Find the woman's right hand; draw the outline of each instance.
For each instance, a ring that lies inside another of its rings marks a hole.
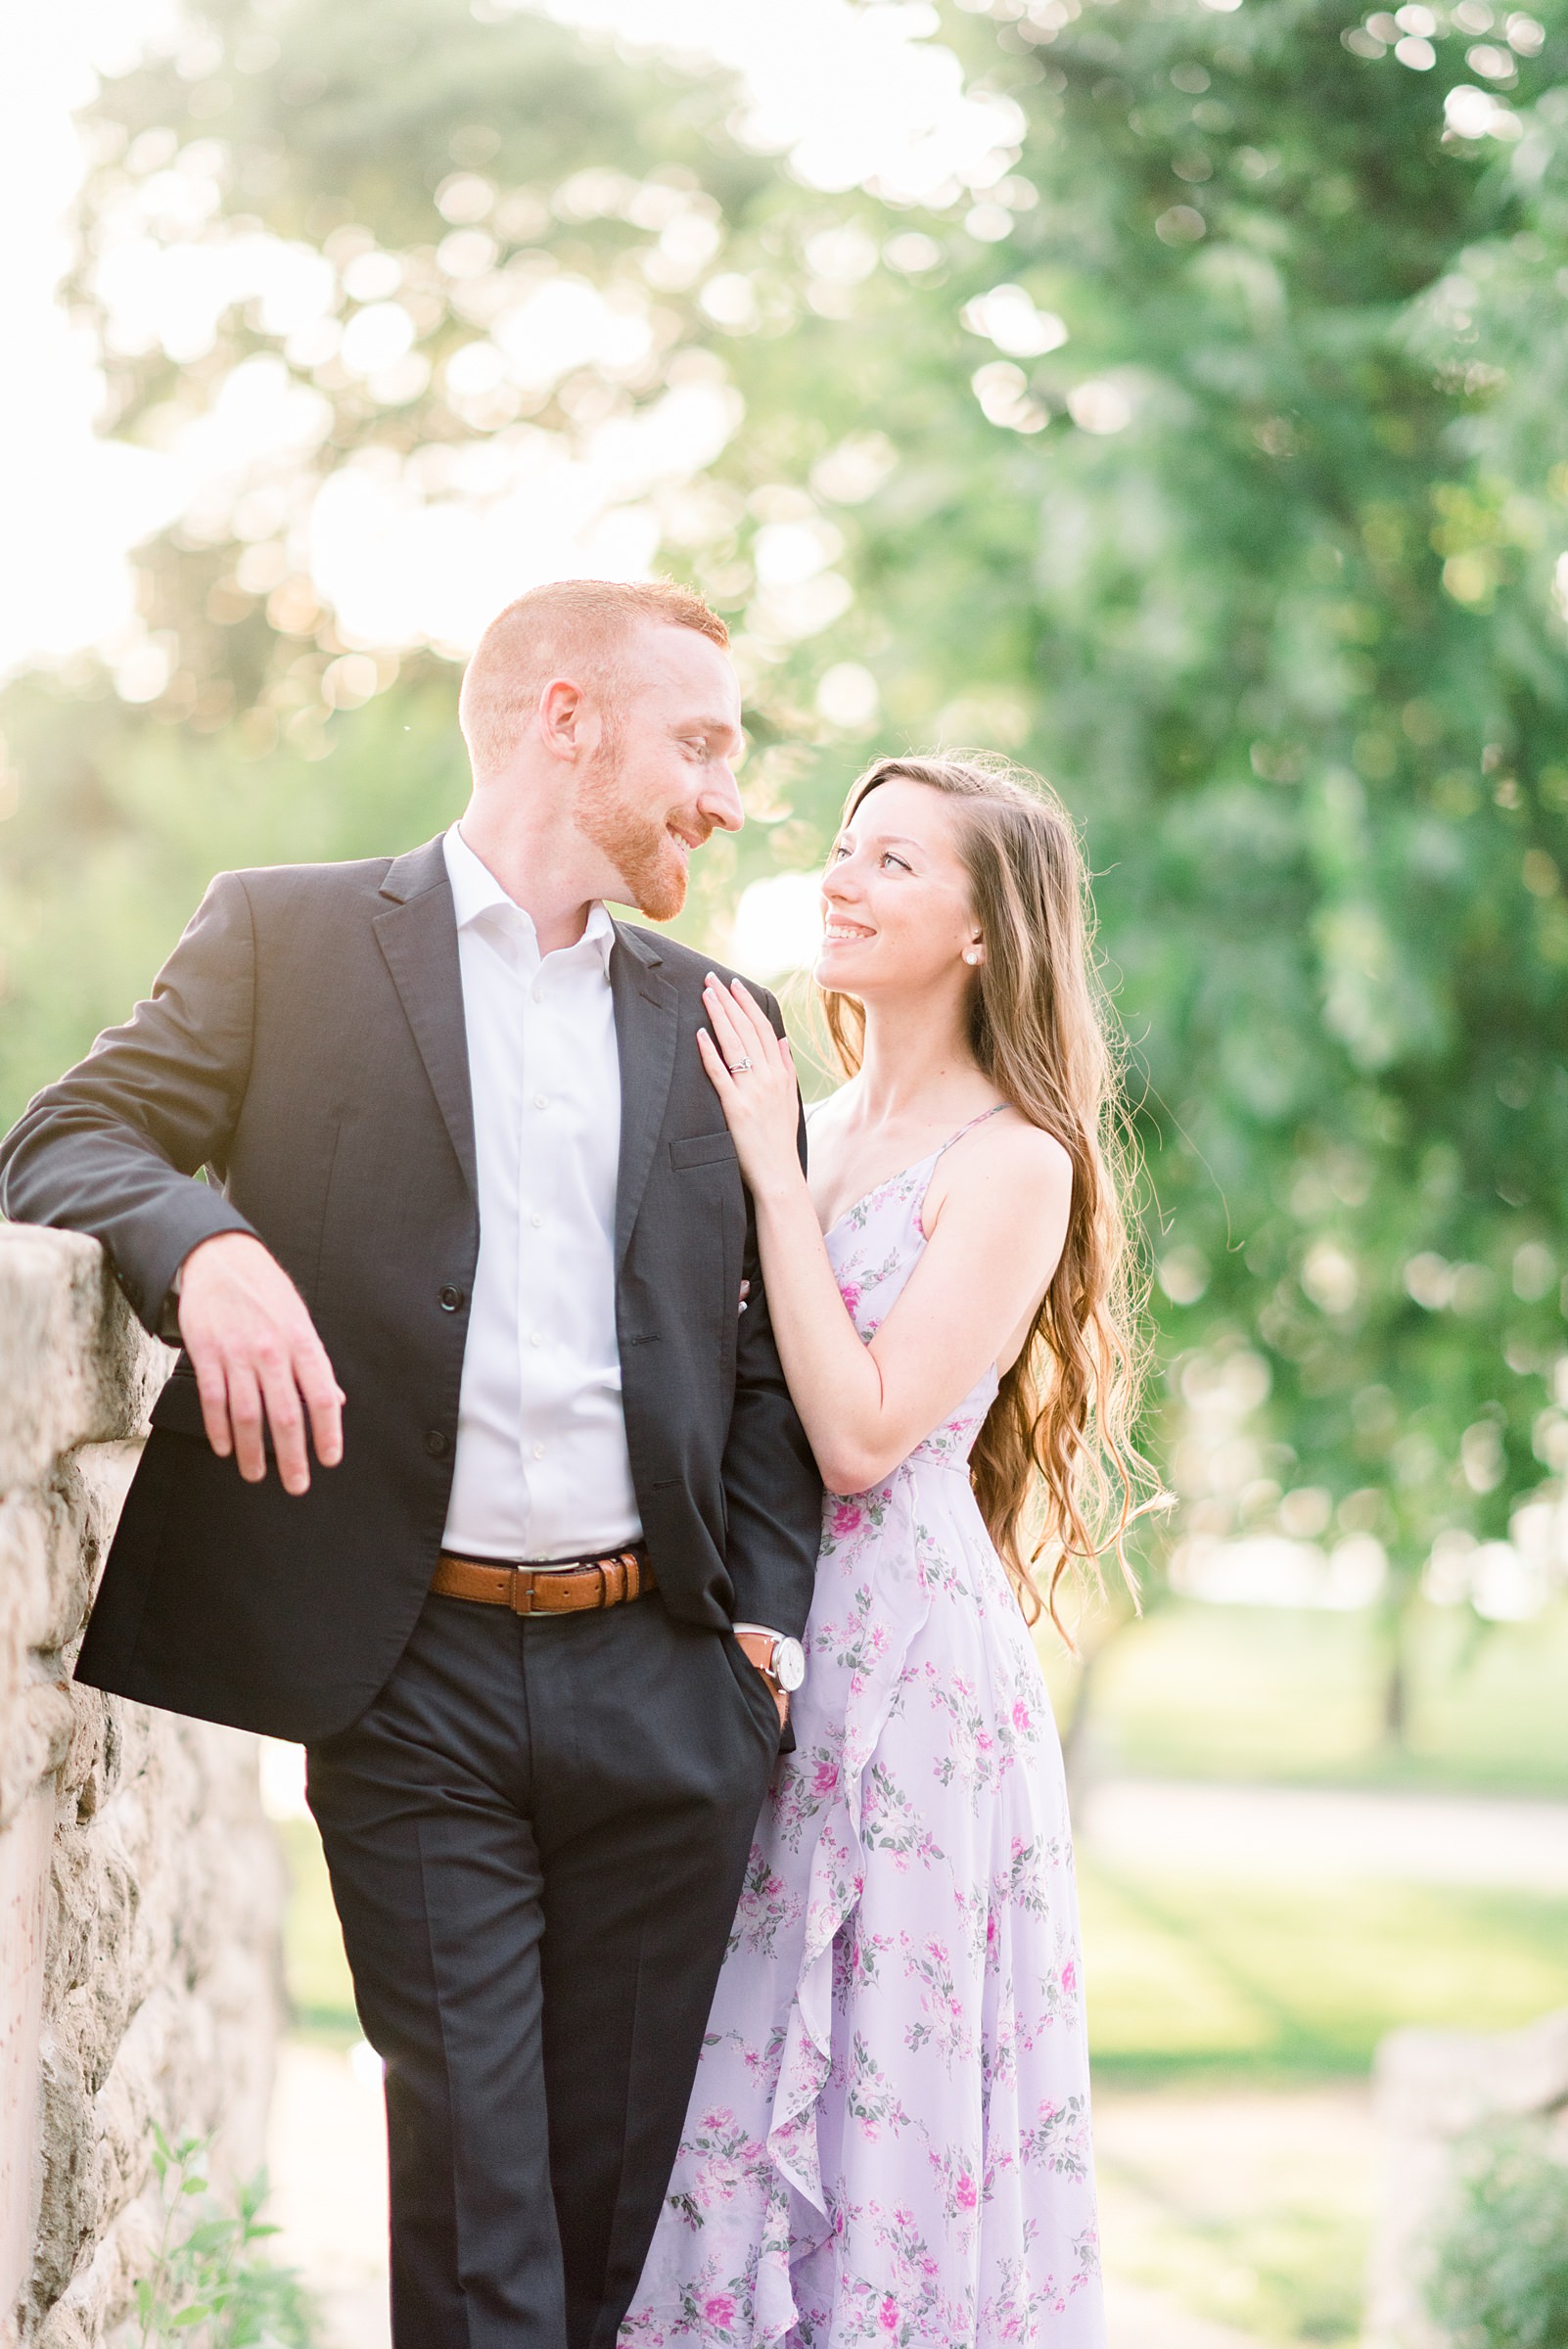
[[[710,972],[703,997],[715,1033],[698,1032],[698,1046],[706,1070],[717,1092],[747,1183],[758,1198],[804,1183],[798,1148],[799,1091],[790,1043],[777,1036],[761,1007],[739,979],[727,989]]]

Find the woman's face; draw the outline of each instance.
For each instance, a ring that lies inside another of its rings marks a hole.
[[[834,845],[823,879],[824,940],[813,973],[819,986],[862,1000],[960,984],[971,976],[964,953],[980,953],[967,875],[959,853],[950,802],[938,791],[913,781],[894,777],[867,792]]]

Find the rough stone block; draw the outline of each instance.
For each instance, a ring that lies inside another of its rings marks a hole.
[[[78,1688],[69,1677],[87,1608],[145,1433],[146,1413],[172,1358],[137,1326],[90,1240],[7,1225],[0,1229],[0,1942],[10,1960],[0,1972],[0,2172],[11,2225],[0,2227],[0,2349],[82,2349],[107,2341],[123,2320],[157,2238],[151,2129],[211,2138],[213,2176],[232,2182],[259,2167],[282,2002],[279,1935],[284,1890],[281,1859],[260,1808],[254,1739]]]

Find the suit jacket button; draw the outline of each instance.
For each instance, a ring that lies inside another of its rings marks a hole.
[[[424,1442],[425,1451],[433,1458],[438,1459],[444,1458],[451,1449],[451,1440],[442,1430],[431,1430],[425,1435]]]
[[[442,1310],[448,1313],[455,1313],[461,1308],[465,1301],[463,1289],[447,1283],[438,1290],[438,1302]]]

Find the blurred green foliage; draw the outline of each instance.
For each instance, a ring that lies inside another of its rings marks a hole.
[[[133,2282],[134,2316],[128,2319],[121,2337],[134,2333],[138,2349],[177,2340],[195,2349],[315,2349],[320,2337],[314,2307],[294,2270],[276,2266],[258,2246],[280,2231],[260,2217],[268,2194],[264,2175],[233,2191],[221,2205],[211,2193],[205,2174],[208,2142],[188,2137],[173,2144],[155,2122],[152,2163],[159,2189],[161,2224],[151,2272]]]
[[[1395,1626],[1440,1529],[1501,1536],[1517,1503],[1568,1463],[1568,1420],[1551,1389],[1563,1343],[1568,660],[1552,564],[1568,533],[1568,72],[1561,7],[1512,39],[1475,0],[1432,15],[1430,42],[1336,0],[1036,0],[943,16],[973,84],[1013,101],[1025,127],[986,186],[898,209],[868,191],[824,195],[738,143],[724,75],[629,62],[534,18],[442,0],[356,0],[289,12],[213,0],[193,12],[209,56],[156,59],[101,95],[77,302],[94,312],[93,259],[150,169],[190,158],[223,223],[256,224],[334,257],[392,253],[430,380],[379,397],[334,354],[289,361],[330,402],[330,431],[262,507],[183,521],[145,552],[147,623],[174,652],[161,699],[128,711],[87,669],[12,688],[3,718],[21,787],[0,874],[10,985],[0,1069],[6,1111],[125,1007],[217,864],[395,849],[449,818],[463,795],[445,663],[377,650],[376,698],[345,712],[344,638],[303,573],[303,514],[324,471],[549,431],[569,444],[698,369],[737,387],[745,418],[705,478],[659,506],[668,561],[702,583],[736,625],[754,741],[748,833],[709,851],[688,922],[719,929],[739,884],[820,856],[845,785],[869,747],[986,742],[1043,767],[1079,812],[1096,872],[1102,946],[1131,1041],[1128,1080],[1146,1156],[1170,1449],[1192,1538],[1273,1530],[1384,1543]],[[558,271],[642,301],[653,337],[643,372],[579,366],[543,390],[458,393],[447,368],[516,286]],[[251,304],[184,363],[111,336],[106,365],[120,433],[161,445],[203,413],[239,358],[290,346]],[[453,173],[477,182],[489,255],[452,260]],[[769,583],[781,528],[818,549],[805,581]],[[1222,1442],[1191,1440],[1225,1380],[1246,1403]]]
[[[276,1825],[289,1872],[290,1896],[286,1916],[285,1972],[291,2018],[295,2032],[336,2047],[349,2047],[362,2036],[323,1851],[314,1821],[307,1818],[289,1818]]]
[[[1468,2146],[1435,2252],[1428,2291],[1429,2310],[1453,2349],[1555,2349],[1568,2339],[1568,2166],[1546,2141],[1546,2131],[1516,2126],[1494,2132]]]
[[[1560,1609],[1526,1631],[1481,1637],[1462,1610],[1415,1606],[1408,1628],[1408,1717],[1403,1745],[1379,1747],[1383,1656],[1373,1627],[1361,1611],[1223,1607],[1175,1600],[1150,1610],[1118,1639],[1098,1666],[1085,1753],[1088,1778],[1130,1776],[1308,1786],[1369,1786],[1428,1793],[1468,1791],[1568,1799],[1568,1723],[1561,1698],[1568,1671],[1568,1612]],[[1059,1715],[1070,1714],[1080,1671],[1051,1638],[1038,1641]]]
[[[346,730],[328,765],[305,759],[292,744],[243,759],[230,738],[202,739],[126,711],[107,695],[61,702],[34,680],[12,688],[4,714],[10,754],[27,781],[5,831],[0,869],[0,936],[5,942],[6,1017],[0,1020],[0,1117],[13,1118],[32,1089],[77,1058],[99,1029],[125,1016],[177,938],[214,871],[237,865],[360,856],[382,840],[403,845],[421,839],[461,811],[469,776],[455,723],[455,682],[432,674],[337,723]]]

